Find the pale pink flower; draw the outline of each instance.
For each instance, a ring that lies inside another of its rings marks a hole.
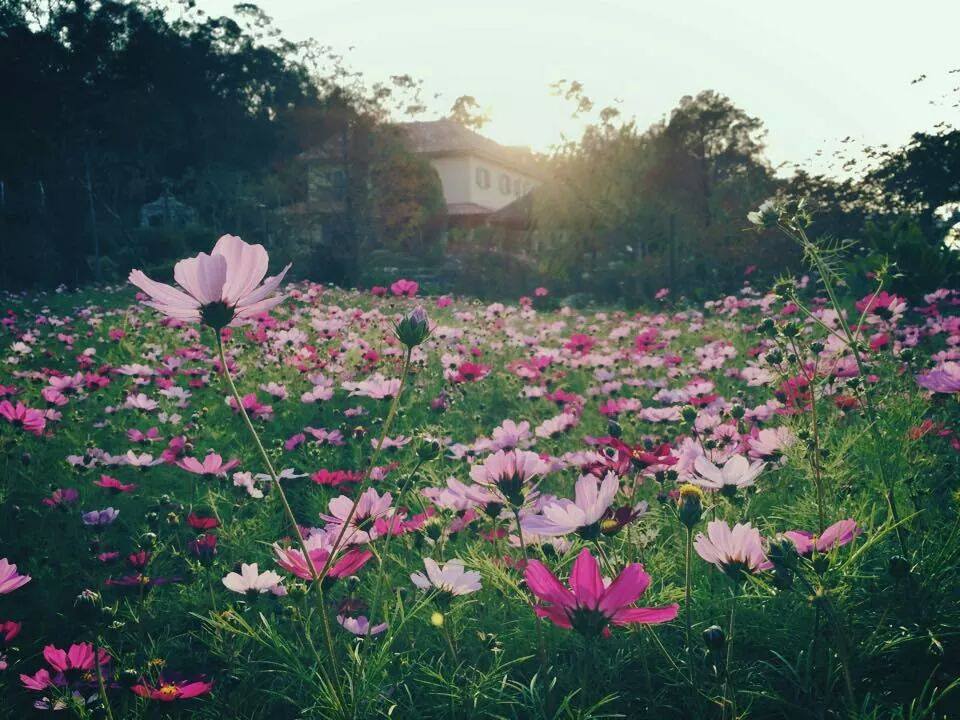
[[[224,235],[217,242],[210,255],[203,253],[177,263],[174,269],[174,278],[183,290],[152,280],[139,270],[132,270],[128,280],[151,297],[146,304],[170,317],[190,321],[202,321],[217,329],[257,315],[273,308],[283,300],[283,294],[271,295],[279,286],[290,266],[286,266],[279,275],[268,278],[261,284],[268,267],[268,254],[261,245],[249,245],[236,236]]]
[[[193,457],[184,457],[176,462],[179,467],[192,473],[204,476],[209,476],[226,477],[227,473],[235,467],[239,465],[239,460],[233,459],[227,462],[223,462],[223,458],[218,454],[210,452],[202,462]]]
[[[599,533],[599,523],[617,495],[619,488],[619,479],[615,473],[609,471],[603,481],[591,474],[581,476],[575,485],[575,500],[561,499],[548,502],[541,507],[540,514],[528,515],[521,519],[521,529],[543,536],[559,536],[577,532],[588,534]]]
[[[742,573],[753,573],[772,567],[766,557],[759,531],[748,523],[744,524],[737,524],[732,528],[723,520],[715,520],[707,524],[707,536],[699,532],[694,541],[694,547],[699,556],[706,561],[715,565],[734,579],[738,579]]]
[[[241,564],[241,573],[231,572],[222,579],[223,584],[229,589],[238,593],[260,594],[269,592],[275,595],[285,595],[286,591],[281,584],[283,578],[278,574],[272,571],[266,571],[259,573],[257,563]]]
[[[20,575],[17,571],[17,565],[9,563],[8,558],[0,558],[0,595],[8,594],[30,582],[31,577],[27,575]]]
[[[720,491],[726,494],[735,493],[737,489],[741,489],[753,485],[756,478],[765,468],[765,462],[757,461],[751,464],[747,458],[741,455],[734,455],[727,460],[722,467],[716,466],[705,457],[701,455],[694,462],[695,475],[690,478],[690,482],[706,489],[716,491]]]
[[[357,396],[368,397],[374,399],[384,399],[394,397],[400,389],[401,381],[399,378],[389,379],[385,379],[381,374],[377,373],[362,381],[356,382],[343,382],[341,386],[349,392],[350,397]]]
[[[343,538],[343,543],[354,544],[367,543],[380,536],[376,521],[381,518],[386,519],[393,514],[392,495],[388,492],[381,497],[374,488],[368,488],[361,496]],[[354,505],[354,500],[344,494],[329,501],[328,508],[330,514],[319,515],[326,523],[325,530],[334,537],[338,536]]]
[[[518,450],[505,451],[501,450],[488,457],[483,464],[475,465],[471,470],[471,477],[475,483],[495,491],[510,503],[517,506],[522,505],[526,497],[535,487],[537,479],[549,471],[550,467],[534,452]]]
[[[932,392],[945,394],[960,393],[960,362],[945,362],[935,368],[917,375],[916,380],[920,386]]]
[[[359,616],[355,618],[342,615],[337,615],[337,621],[345,630],[357,636],[366,637],[379,634],[385,631],[389,625],[386,622],[371,626],[368,619],[364,616]]]
[[[423,560],[426,571],[425,575],[419,572],[412,573],[410,576],[412,583],[422,590],[428,591],[434,589],[446,594],[454,596],[460,596],[472,593],[481,589],[481,576],[479,572],[466,570],[463,561],[458,559],[452,559],[442,566],[429,557]]]

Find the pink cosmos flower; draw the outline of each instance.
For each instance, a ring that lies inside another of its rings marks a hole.
[[[259,572],[257,563],[247,564],[243,563],[241,567],[241,573],[232,572],[223,577],[222,582],[228,589],[238,593],[261,594],[269,592],[275,595],[283,595],[287,592],[281,585],[283,578],[278,574],[272,571]]]
[[[38,436],[42,435],[46,426],[46,421],[43,411],[29,408],[19,401],[15,406],[9,401],[5,400],[0,403],[0,417],[4,418],[14,426]]]
[[[107,475],[101,475],[100,479],[94,482],[95,485],[110,490],[115,493],[126,493],[131,492],[137,488],[137,484],[123,484],[117,479]]]
[[[74,670],[85,671],[93,669],[98,660],[100,665],[105,665],[110,661],[110,657],[106,650],[100,647],[99,652],[95,657],[93,644],[89,643],[72,644],[68,650],[63,650],[48,644],[43,650],[43,655],[49,666],[58,672],[63,673]]]
[[[531,439],[530,424],[527,420],[517,423],[512,420],[507,419],[498,427],[494,429],[492,433],[491,446],[494,450],[506,450],[526,446]]]
[[[774,428],[768,428],[754,432],[745,440],[749,449],[748,453],[751,458],[766,460],[773,460],[781,458],[785,450],[793,444],[796,439],[790,428],[786,426],[782,426]]]
[[[202,463],[194,457],[184,457],[176,462],[177,466],[192,473],[204,476],[226,477],[228,472],[239,465],[239,460],[233,459],[225,463],[221,455],[211,452],[204,459]]]
[[[519,506],[523,504],[527,496],[535,487],[535,480],[549,471],[549,466],[534,452],[518,450],[503,451],[501,450],[488,457],[483,464],[475,465],[471,470],[471,477],[474,482],[497,492],[510,503]]]
[[[920,386],[934,393],[941,393],[945,394],[960,393],[960,362],[945,362],[930,371],[916,375],[916,381]]]
[[[303,552],[298,548],[284,548],[275,542],[272,547],[277,564],[287,571],[304,580],[312,580],[313,576]],[[336,534],[320,530],[312,532],[304,541],[315,570],[320,573],[328,562]],[[354,574],[368,562],[372,556],[372,552],[353,548],[333,563],[327,573],[327,577],[340,578]]]
[[[613,502],[619,490],[619,479],[615,473],[609,472],[602,481],[593,475],[582,475],[575,485],[575,500],[561,499],[546,503],[540,510],[540,514],[528,515],[521,520],[521,528],[537,535],[550,537],[565,535],[576,532],[591,540],[600,534],[600,522]]]
[[[154,685],[147,684],[147,681],[143,680],[138,684],[131,687],[132,691],[139,696],[149,699],[170,702],[178,700],[185,700],[209,693],[213,686],[213,681],[205,681],[202,677],[194,680],[170,680],[160,676]]]
[[[674,604],[658,608],[646,607],[631,607],[650,585],[651,579],[641,564],[635,563],[626,566],[614,581],[607,584],[603,581],[598,563],[585,547],[574,561],[569,581],[569,589],[539,560],[532,559],[527,562],[524,574],[528,588],[544,603],[534,607],[538,616],[547,618],[559,627],[573,629],[586,636],[609,635],[609,625],[655,624],[672,621],[678,615],[678,605]]]
[[[825,553],[835,548],[846,545],[863,532],[854,519],[846,519],[837,522],[826,528],[822,534],[818,537],[811,533],[799,530],[787,531],[782,534],[791,540],[796,547],[798,554],[808,557],[815,550],[820,553]]]
[[[459,559],[452,559],[441,566],[431,558],[423,558],[426,574],[418,572],[410,574],[411,582],[421,590],[437,590],[445,594],[453,596],[460,596],[472,593],[481,589],[481,576],[479,572],[465,570],[463,561]]]
[[[385,519],[393,514],[392,495],[388,492],[381,497],[374,488],[368,488],[361,496],[347,530],[344,534],[343,543],[352,544],[367,543],[380,536],[376,521],[381,518]],[[330,514],[319,515],[326,523],[325,530],[335,538],[339,534],[354,505],[354,501],[346,495],[341,495],[329,501],[328,507]]]
[[[113,523],[119,515],[120,511],[112,507],[109,507],[102,510],[95,510],[82,513],[81,517],[83,524],[89,527],[102,527]]]
[[[390,289],[393,295],[399,297],[403,296],[412,298],[416,295],[419,289],[419,285],[417,282],[406,279],[400,279],[391,284]]]
[[[290,266],[286,266],[279,275],[268,278],[261,284],[267,270],[269,257],[263,246],[246,244],[238,236],[224,235],[216,243],[210,255],[203,253],[177,263],[174,269],[174,278],[183,290],[152,280],[139,270],[132,270],[128,280],[151,297],[145,304],[172,318],[190,321],[201,321],[217,329],[254,317],[273,308],[285,299],[283,294],[271,295],[281,283]]]
[[[357,636],[366,637],[379,634],[385,631],[389,625],[386,622],[371,626],[367,617],[361,615],[355,618],[342,615],[337,615],[337,622],[347,631]]]
[[[739,579],[742,573],[754,573],[760,570],[768,569],[772,566],[766,557],[759,531],[748,523],[744,524],[737,524],[732,528],[723,520],[715,520],[707,524],[707,536],[699,532],[694,541],[694,547],[699,556],[706,561],[715,565],[726,573],[733,579]]]
[[[741,455],[734,455],[727,460],[721,468],[715,465],[705,457],[701,455],[694,462],[695,475],[690,478],[690,482],[703,488],[714,491],[719,491],[725,494],[735,494],[736,491],[753,485],[756,478],[765,468],[765,462],[757,461],[751,464],[747,458]]]
[[[376,373],[365,380],[357,382],[343,382],[342,387],[348,391],[351,397],[355,396],[368,397],[374,399],[384,399],[394,397],[399,390],[401,385],[400,378],[386,379],[383,375]]]
[[[17,564],[11,564],[7,558],[0,558],[0,595],[8,594],[30,582],[31,577],[27,575],[21,575],[17,573]]]

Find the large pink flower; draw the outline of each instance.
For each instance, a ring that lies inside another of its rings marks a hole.
[[[658,608],[647,607],[639,608],[632,606],[649,586],[651,579],[641,564],[633,563],[625,567],[614,581],[605,584],[595,559],[585,547],[574,562],[567,589],[543,563],[534,559],[527,561],[525,576],[528,588],[547,605],[536,605],[535,610],[539,616],[547,618],[560,627],[574,629],[585,635],[609,634],[609,625],[650,624],[669,622],[677,616],[679,605],[673,604]]]
[[[9,401],[5,400],[0,403],[0,416],[10,422],[14,427],[18,427],[39,437],[43,434],[46,424],[44,413],[40,410],[28,408],[24,404],[19,402],[15,406]]]
[[[132,270],[128,280],[151,297],[146,304],[170,317],[192,321],[201,321],[215,328],[237,323],[273,308],[283,300],[284,294],[272,294],[278,288],[290,266],[286,266],[280,274],[266,279],[261,286],[268,267],[268,254],[262,245],[249,245],[236,236],[224,235],[217,242],[210,255],[202,253],[193,258],[182,260],[175,265],[174,278],[183,290],[151,280],[140,270]]]

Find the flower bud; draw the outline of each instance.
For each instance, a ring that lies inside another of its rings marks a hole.
[[[792,570],[796,568],[799,557],[795,545],[788,537],[780,536],[770,543],[768,554],[768,558],[774,565],[776,569]]]
[[[719,626],[715,625],[707,628],[703,632],[703,639],[706,646],[711,652],[721,652],[724,648],[726,644],[726,637],[724,631]]]
[[[435,459],[439,456],[442,447],[437,439],[425,437],[420,442],[417,448],[417,454],[419,459],[423,462],[428,462]]]
[[[703,505],[703,493],[699,488],[691,484],[684,484],[679,490],[680,495],[679,500],[679,518],[682,524],[691,530],[700,520],[702,515]]]
[[[681,411],[681,415],[682,419],[686,422],[691,423],[695,421],[697,417],[697,410],[693,406],[687,405]]]
[[[423,343],[429,336],[431,331],[427,314],[423,307],[418,305],[395,326],[395,333],[400,342],[409,348],[415,347]]]
[[[910,563],[906,558],[901,555],[893,555],[888,562],[888,568],[891,575],[897,579],[902,579],[908,577],[911,571]]]

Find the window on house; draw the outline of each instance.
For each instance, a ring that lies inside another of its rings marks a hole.
[[[475,178],[477,186],[483,189],[486,189],[490,187],[490,175],[488,170],[484,168],[477,168],[475,174]]]
[[[511,177],[505,174],[501,174],[499,178],[499,188],[501,193],[506,195],[510,194],[511,188]]]

